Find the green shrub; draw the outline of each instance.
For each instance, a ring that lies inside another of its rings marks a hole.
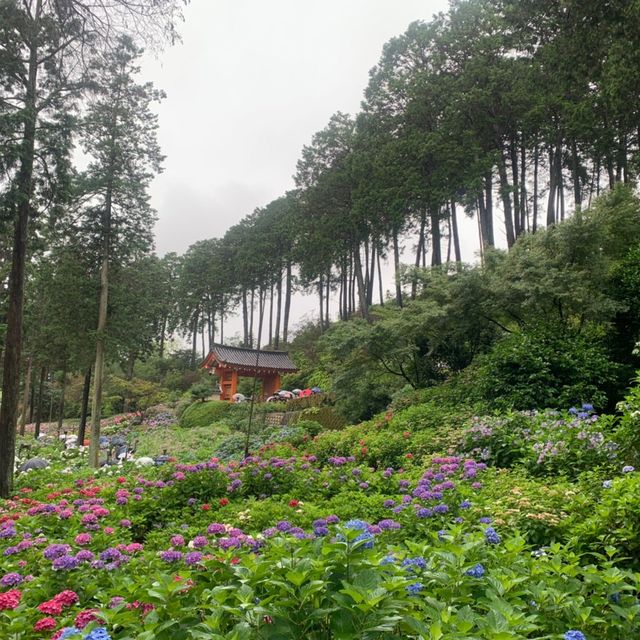
[[[208,402],[197,402],[192,404],[184,411],[180,417],[180,426],[186,428],[208,426],[228,416],[233,412],[237,412],[238,405],[234,405],[228,402],[220,401],[210,401]]]
[[[509,467],[520,465],[533,475],[558,475],[576,479],[582,472],[598,467],[605,469],[618,465],[618,444],[615,439],[610,416],[599,417],[591,412],[590,405],[583,405],[582,411],[572,407],[568,412],[549,410],[542,412],[513,412],[500,416],[474,417],[468,425],[461,450],[498,467]]]
[[[337,430],[343,428],[347,423],[345,418],[331,407],[327,406],[316,407],[318,406],[303,410],[299,415],[298,420],[309,421],[313,421],[320,424],[324,430]],[[296,424],[297,420],[292,423]]]
[[[618,404],[618,408],[621,413],[619,424],[615,436],[621,447],[620,458],[640,469],[640,372],[638,372],[635,385],[630,389],[623,402]]]
[[[640,569],[640,472],[628,472],[619,477],[605,481],[593,497],[593,508],[588,516],[577,522],[573,530],[573,542],[579,550],[598,553],[605,553],[608,547],[615,547],[619,556],[636,569]]]
[[[104,417],[109,417],[122,412],[123,410],[124,401],[122,397],[117,395],[112,396],[107,396],[103,398],[101,408],[101,415]]]
[[[210,396],[212,392],[212,385],[208,382],[201,382],[192,386],[189,390],[190,395],[194,401],[199,401],[204,402],[206,398]]]
[[[602,388],[615,385],[619,368],[610,358],[598,334],[594,331],[583,330],[579,333],[551,325],[529,327],[521,333],[513,333],[499,341],[489,353],[479,359],[476,383],[483,397],[497,409],[526,409],[563,408],[588,402],[600,407],[606,406],[608,399]]]

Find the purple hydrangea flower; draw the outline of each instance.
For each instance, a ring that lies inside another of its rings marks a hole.
[[[0,580],[0,584],[4,587],[13,587],[19,585],[24,579],[22,575],[16,572],[11,572],[4,575]]]
[[[164,562],[171,563],[181,560],[183,556],[182,552],[177,551],[173,550],[167,550],[160,553],[160,557]]]
[[[195,548],[201,548],[205,547],[208,543],[208,539],[204,536],[200,535],[193,538],[192,545]]]
[[[68,555],[71,551],[71,547],[66,544],[51,544],[44,550],[43,554],[46,559],[50,560],[54,560],[57,558]]]
[[[54,570],[74,570],[79,566],[80,562],[75,556],[68,555],[64,555],[54,559],[52,565]]]

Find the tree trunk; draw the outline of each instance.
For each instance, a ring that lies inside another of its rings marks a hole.
[[[577,145],[575,139],[572,139],[571,143],[572,157],[572,173],[574,192],[574,203],[575,211],[578,212],[581,208],[581,200],[582,202],[581,189]]]
[[[249,346],[249,321],[248,310],[247,293],[246,288],[243,287],[242,294],[242,305],[243,327],[243,338],[244,346],[247,347]]]
[[[394,277],[395,283],[396,303],[400,309],[403,307],[403,300],[401,283],[400,278],[400,259],[399,234],[397,228],[393,228],[392,231],[394,258]]]
[[[326,327],[329,328],[330,324],[329,318],[330,304],[331,282],[331,270],[330,268],[326,275],[326,284],[325,307],[325,319]]]
[[[199,311],[197,311],[195,317],[194,315],[192,330],[192,348],[191,359],[192,367],[196,367],[197,341],[198,333],[199,315]]]
[[[431,262],[432,266],[438,266],[442,264],[441,238],[439,212],[433,209],[430,213],[431,230],[432,240],[432,260]]]
[[[513,208],[514,234],[515,238],[519,237],[522,233],[520,211],[520,196],[519,181],[518,158],[518,149],[516,140],[512,140],[510,146],[510,155],[512,176]]]
[[[280,272],[278,278],[276,289],[277,293],[276,316],[275,329],[274,346],[277,350],[279,346],[279,341],[281,322],[282,293],[282,272]]]
[[[36,390],[36,373],[32,366],[31,396],[30,400],[29,415],[29,423],[33,423],[34,419],[35,408]]]
[[[358,296],[362,318],[370,322],[369,310],[367,306],[364,285],[364,281],[359,246],[356,245],[354,252],[354,267],[357,286]]]
[[[224,297],[221,298],[220,313],[220,344],[224,344],[224,308],[225,310],[224,301]]]
[[[41,425],[42,421],[42,411],[43,397],[44,385],[47,372],[46,367],[42,366],[41,368],[38,392],[38,397],[36,409],[36,416],[34,432],[34,437],[36,440],[39,438]]]
[[[460,242],[457,219],[457,214],[455,201],[451,200],[450,204],[451,216],[451,223],[452,229],[454,250],[455,260],[458,265],[462,264],[461,263],[461,253]]]
[[[38,113],[36,106],[37,92],[38,48],[37,34],[39,31],[42,0],[36,0],[33,22],[33,38],[30,44],[28,74],[24,106],[24,129],[20,151],[20,165],[15,185],[16,213],[11,268],[9,277],[2,387],[2,400],[0,410],[0,497],[8,498],[13,488],[17,410],[19,401],[20,365],[22,345],[22,332],[25,270],[28,235],[28,226],[33,189],[33,174],[36,126]]]
[[[323,282],[323,277],[324,276],[320,275],[318,281],[318,286],[317,284],[318,289],[319,301],[319,323],[321,332],[325,331],[324,330],[324,321],[323,317],[324,311],[324,299],[323,295],[324,291]]]
[[[292,292],[292,268],[290,260],[287,264],[285,287],[285,301],[283,325],[283,341],[286,345],[288,341],[288,331]]]
[[[521,232],[529,231],[529,210],[527,200],[526,159],[526,148],[524,138],[523,136],[520,149],[520,226]]]
[[[92,368],[90,365],[85,373],[84,380],[81,409],[80,422],[77,437],[77,445],[81,447],[84,443],[89,401]]]
[[[20,435],[24,437],[27,417],[29,410],[30,391],[32,372],[32,356],[29,356],[27,362],[27,368],[24,380],[24,389],[21,414],[20,419]]]
[[[488,246],[495,247],[493,217],[493,178],[492,173],[490,170],[485,177],[485,207],[484,236],[485,242]]]
[[[250,307],[249,330],[249,347],[253,348],[254,340],[254,318],[255,296],[255,287],[252,287],[251,291],[250,300]]]
[[[66,365],[62,372],[62,379],[61,392],[58,415],[57,432],[58,437],[61,435],[64,418],[65,400],[67,382],[67,378]]]
[[[110,227],[110,202],[109,202],[106,227],[108,229],[105,235],[102,263],[100,275],[100,297],[98,327],[97,331],[94,385],[92,402],[90,447],[89,452],[89,464],[94,468],[98,468],[99,460],[99,449],[102,391],[104,371],[105,349],[105,335],[107,323],[107,316],[109,265],[109,257],[110,249],[109,245]]]
[[[383,283],[382,278],[381,265],[380,252],[378,252],[377,257],[378,282],[379,289],[380,305],[382,307],[384,306],[384,302]]]
[[[369,271],[370,277],[368,284],[367,293],[367,302],[370,307],[373,303],[373,295],[374,289],[376,257],[377,253],[376,247],[376,243],[372,242],[371,248],[370,265]]]
[[[164,356],[165,338],[167,320],[167,316],[163,316],[161,326],[160,339],[159,352],[159,356],[162,360]]]
[[[484,202],[483,197],[484,196],[480,195],[477,200],[478,204],[478,213],[477,218],[478,234],[480,245],[480,256],[481,264],[484,265],[485,247],[486,247],[484,239],[482,219],[484,214],[483,215]]]
[[[371,280],[372,276],[370,275],[369,264],[369,242],[365,240],[364,245],[365,254],[364,257],[364,281],[365,293],[367,301],[369,301],[369,293]]]
[[[269,331],[268,344],[273,346],[273,319],[274,297],[274,287],[272,282],[270,288],[269,316]]]
[[[564,187],[564,178],[562,172],[562,166],[559,162],[558,190],[559,196],[559,202],[560,220],[564,222],[565,216],[565,210]]]
[[[549,168],[550,174],[547,210],[547,226],[549,227],[554,225],[557,221],[557,214],[556,203],[558,188],[558,177],[559,173],[558,169],[558,165],[561,165],[561,147],[556,143],[556,147],[550,151]]]
[[[342,256],[341,277],[341,284],[342,294],[341,311],[343,320],[347,320],[349,316],[348,313],[348,264],[346,256]]]
[[[539,159],[539,146],[536,139],[536,143],[534,149],[534,166],[533,189],[533,211],[532,230],[535,234],[537,230],[538,216],[538,181]]]
[[[500,182],[500,190],[503,206],[505,228],[508,248],[511,248],[515,242],[515,236],[513,216],[512,205],[510,190],[511,189],[508,178],[505,160],[502,154],[498,160],[498,170]]]

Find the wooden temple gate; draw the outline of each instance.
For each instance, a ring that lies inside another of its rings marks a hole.
[[[298,369],[288,356],[288,352],[257,350],[241,347],[233,347],[214,344],[200,367],[219,376],[220,382],[220,399],[230,401],[237,392],[239,377],[246,377],[256,378],[262,380],[262,399],[272,395],[280,388],[280,379],[282,374],[296,372]]]

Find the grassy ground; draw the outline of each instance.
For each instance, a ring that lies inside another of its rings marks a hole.
[[[136,457],[147,456],[153,457],[162,453],[166,449],[168,455],[174,456],[182,461],[197,460],[205,460],[213,456],[220,441],[229,434],[229,428],[223,425],[218,425],[211,427],[197,427],[186,429],[176,426],[138,429],[133,432],[132,437],[139,440],[136,452]]]

